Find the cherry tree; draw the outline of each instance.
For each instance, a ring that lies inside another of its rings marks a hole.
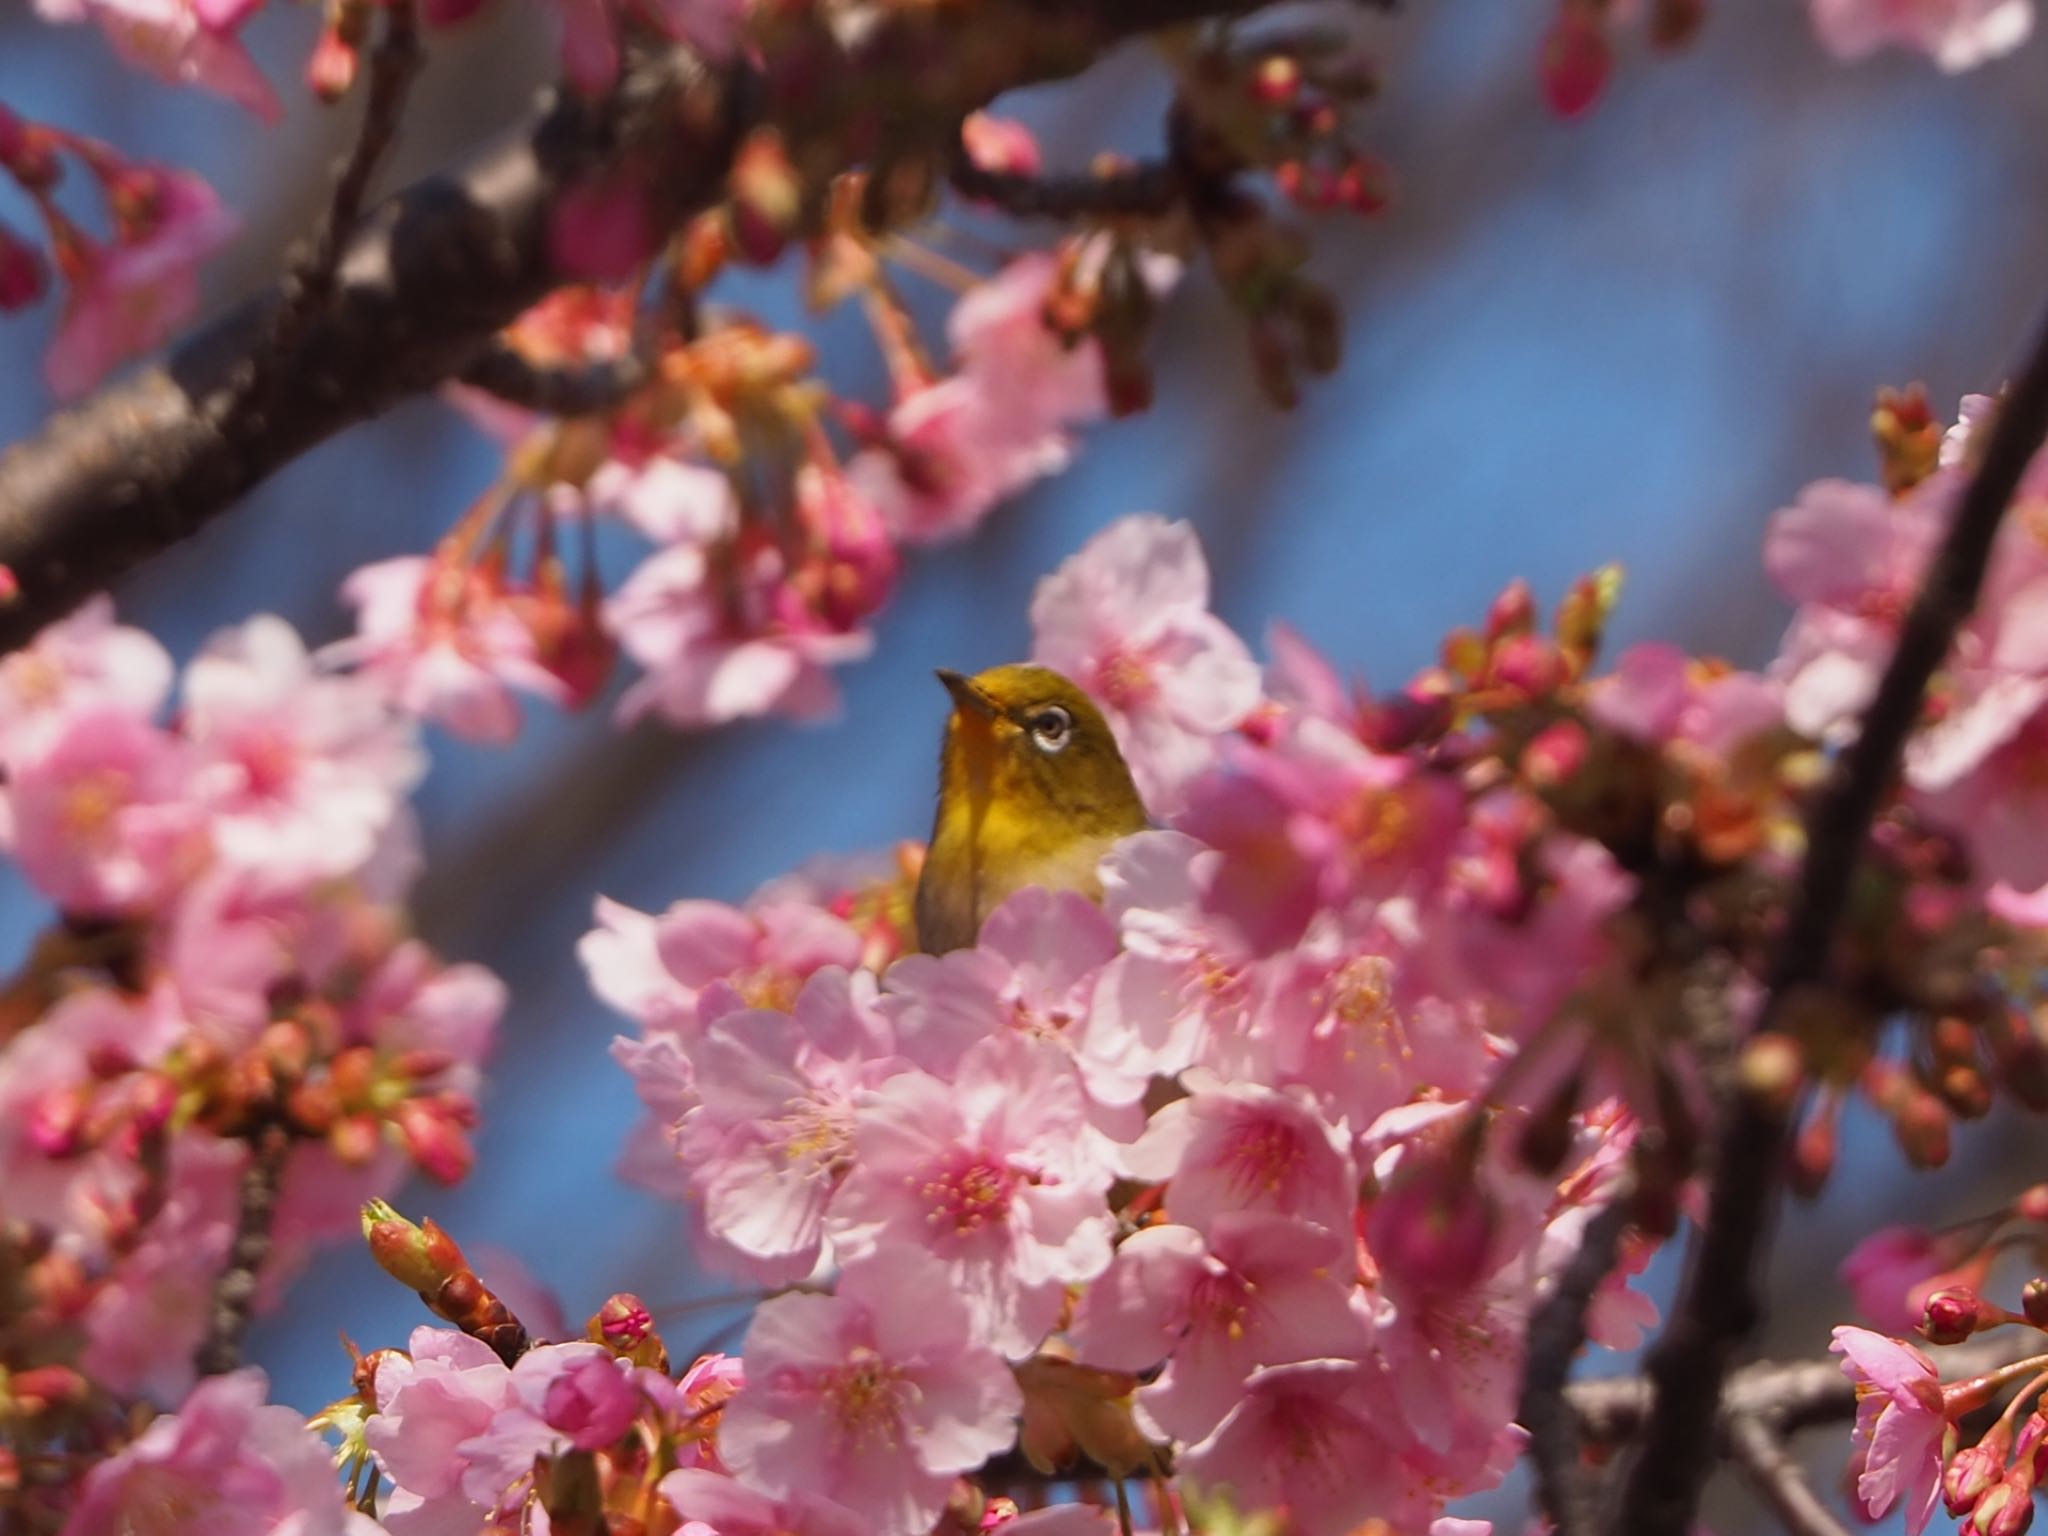
[[[1889,1123],[1904,1162],[1930,1168],[1996,1103],[2048,1110],[2048,328],[1952,410],[1913,387],[1877,395],[1872,478],[1787,486],[1760,557],[1793,622],[1756,670],[1659,641],[1605,646],[1621,573],[1591,569],[1547,610],[1516,581],[1402,687],[1374,692],[1284,623],[1254,645],[1213,611],[1209,556],[1187,523],[1143,512],[1110,522],[1041,580],[1028,612],[1034,650],[1101,707],[1155,820],[1105,856],[1094,893],[1027,887],[997,907],[969,949],[919,954],[911,911],[921,846],[808,863],[734,905],[690,893],[647,912],[598,891],[572,964],[624,1026],[611,1051],[642,1105],[619,1171],[677,1206],[676,1249],[734,1278],[751,1310],[736,1348],[672,1354],[662,1309],[627,1291],[549,1299],[515,1265],[407,1213],[406,1177],[464,1181],[505,982],[411,931],[429,742],[510,743],[536,707],[690,730],[830,712],[904,572],[1153,403],[1152,349],[1181,285],[1212,285],[1269,405],[1288,408],[1339,362],[1345,318],[1311,262],[1317,230],[1386,207],[1396,172],[1370,146],[1376,71],[1356,0],[555,0],[560,83],[476,159],[374,198],[432,58],[487,0],[335,0],[297,21],[303,81],[285,83],[246,44],[263,0],[34,0],[40,22],[266,122],[307,91],[355,124],[317,219],[264,293],[198,325],[200,269],[234,239],[238,216],[192,168],[0,102],[0,313],[55,306],[47,424],[0,454],[0,842],[49,910],[0,1000],[0,1526],[31,1532],[554,1532],[692,1536],[1475,1532],[1465,1501],[1528,1469],[1535,1517],[1561,1532],[1685,1533],[1724,1466],[1802,1536],[1844,1528],[1790,1443],[1832,1425],[1858,1513],[2018,1536],[2048,1457],[2048,1280],[1997,1263],[2042,1252],[2048,1183],[1949,1223],[1872,1231],[1843,1261],[1857,1310],[1803,1358],[1749,1360],[1784,1199],[1827,1183],[1852,1105]],[[351,632],[315,647],[279,616],[253,611],[180,663],[105,593],[330,437],[429,393],[498,445],[493,481],[410,547],[331,578]],[[336,1345],[331,1403],[308,1421],[245,1358],[247,1329],[336,1245],[360,1243],[423,1310],[410,1334]],[[1571,117],[1716,22],[1695,0],[1561,0],[1530,73],[1545,111]],[[1848,60],[1898,50],[1959,76],[2027,42],[2031,0],[1813,0],[1813,45]],[[1005,98],[1084,77],[1143,42],[1170,102],[1154,149],[1054,168]],[[878,392],[830,377],[815,330],[852,316],[873,347]],[[741,306],[767,283],[801,292],[816,326],[783,330]],[[1661,1309],[1640,1277],[1668,1248],[1685,1278]],[[903,292],[907,274],[952,292],[939,328]],[[1642,1347],[1641,1371],[1581,1371],[1586,1356]],[[635,564],[611,580],[597,548],[623,537]]]

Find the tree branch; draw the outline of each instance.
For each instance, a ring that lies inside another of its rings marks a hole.
[[[1731,1457],[1746,1473],[1792,1536],[1850,1536],[1848,1529],[1820,1499],[1800,1468],[1787,1454],[1769,1424],[1754,1415],[1736,1415],[1725,1421],[1724,1432]]]
[[[342,241],[331,298],[273,362],[275,385],[248,396],[275,313],[291,301],[289,283],[223,318],[155,366],[50,421],[38,435],[0,454],[0,560],[20,582],[20,597],[0,613],[0,653],[25,643],[38,629],[169,545],[197,532],[253,486],[327,438],[464,372],[507,324],[563,280],[550,261],[549,224],[564,192],[597,170],[630,169],[650,188],[654,229],[667,233],[718,202],[736,145],[753,126],[773,123],[810,166],[854,163],[849,122],[870,120],[885,103],[892,135],[947,154],[966,113],[1012,89],[1080,72],[1115,43],[1152,30],[1249,13],[1277,0],[1001,0],[950,23],[913,6],[842,42],[817,18],[794,17],[761,69],[741,60],[709,71],[683,48],[634,55],[617,89],[597,102],[559,94],[526,130],[461,170],[427,179],[386,201]],[[934,69],[935,46],[953,50],[953,67]]]
[[[1977,600],[2001,520],[2048,428],[2048,321],[2044,324],[1992,427],[1979,467],[1962,495],[1953,523],[1901,630],[1900,638],[1853,745],[1846,749],[1807,817],[1807,854],[1770,975],[1757,1028],[1771,1028],[1791,998],[1828,977],[1834,941],[1878,810],[1895,781],[1905,742],[1921,716],[1925,691]],[[1708,1218],[1695,1240],[1680,1302],[1649,1364],[1655,1401],[1612,1528],[1620,1536],[1687,1536],[1712,1459],[1700,1453],[1712,1430],[1732,1356],[1762,1314],[1756,1277],[1774,1209],[1791,1117],[1753,1095],[1737,1093],[1715,1155]]]
[[[262,1268],[271,1252],[275,1209],[292,1138],[283,1127],[273,1124],[262,1127],[251,1139],[249,1161],[240,1181],[237,1227],[224,1269],[216,1280],[207,1332],[195,1356],[195,1367],[201,1375],[216,1375],[235,1369],[240,1363],[242,1337],[248,1322]]]
[[[1585,1230],[1576,1253],[1560,1275],[1555,1290],[1533,1317],[1528,1332],[1519,1420],[1528,1433],[1541,1507],[1549,1513],[1556,1536],[1581,1536],[1595,1525],[1591,1493],[1582,1474],[1580,1422],[1567,1401],[1566,1391],[1572,1365],[1586,1337],[1586,1313],[1596,1289],[1615,1266],[1621,1237],[1628,1220],[1629,1200],[1625,1192],[1594,1217]]]
[[[494,341],[482,350],[461,370],[460,381],[509,403],[547,414],[570,417],[599,414],[620,404],[647,379],[647,367],[637,356],[625,355],[607,362],[575,367],[549,367],[532,362],[511,346]]]
[[[233,410],[246,410],[272,387],[284,360],[292,356],[307,324],[331,301],[346,241],[359,225],[371,177],[395,141],[409,95],[423,63],[413,0],[392,0],[380,10],[382,30],[370,56],[365,106],[353,145],[336,169],[328,205],[308,246],[295,257],[285,277],[268,338],[240,380]]]

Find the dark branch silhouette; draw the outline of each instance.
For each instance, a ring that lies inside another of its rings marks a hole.
[[[1845,750],[1807,817],[1806,856],[1775,957],[1757,1028],[1768,1029],[1800,991],[1827,981],[1833,945],[1875,817],[1895,782],[1905,742],[1920,718],[1926,689],[1977,601],[2000,523],[2030,461],[2048,434],[2048,321],[2044,323],[1989,432],[1980,462],[1912,608],[1854,743]],[[1735,1093],[1714,1157],[1708,1217],[1693,1244],[1687,1275],[1670,1323],[1649,1361],[1656,1396],[1611,1529],[1619,1536],[1688,1536],[1713,1459],[1699,1453],[1712,1431],[1732,1357],[1759,1321],[1758,1270],[1772,1224],[1791,1115],[1752,1094]]]

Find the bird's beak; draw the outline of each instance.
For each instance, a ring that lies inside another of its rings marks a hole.
[[[958,710],[965,715],[976,715],[989,720],[995,720],[1000,713],[999,705],[962,673],[949,669],[936,669],[936,675],[951,695]]]

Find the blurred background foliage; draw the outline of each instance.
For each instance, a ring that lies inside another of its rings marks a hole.
[[[1695,46],[1667,59],[1627,46],[1613,89],[1587,120],[1561,123],[1543,109],[1535,71],[1546,6],[1437,0],[1366,24],[1388,82],[1360,137],[1394,167],[1399,193],[1385,216],[1317,222],[1315,271],[1347,304],[1347,357],[1289,416],[1262,403],[1230,317],[1200,272],[1173,299],[1159,347],[1157,408],[1094,433],[1076,468],[999,512],[970,544],[919,556],[829,724],[757,723],[698,737],[534,711],[519,743],[500,751],[440,739],[418,806],[429,863],[414,902],[419,929],[446,954],[491,965],[513,989],[473,1179],[454,1192],[415,1186],[399,1202],[477,1244],[514,1250],[580,1319],[615,1289],[635,1289],[657,1307],[725,1288],[693,1267],[676,1211],[618,1184],[609,1172],[636,1102],[604,1048],[618,1024],[591,998],[572,952],[598,892],[653,910],[683,895],[736,899],[816,852],[879,847],[926,832],[943,701],[930,667],[980,668],[1025,652],[1032,585],[1095,530],[1124,511],[1154,508],[1195,523],[1210,552],[1218,611],[1254,641],[1279,616],[1379,688],[1398,685],[1517,574],[1551,603],[1576,573],[1615,559],[1629,572],[1613,644],[1658,637],[1757,666],[1771,656],[1785,612],[1760,575],[1758,545],[1767,517],[1816,476],[1875,477],[1864,423],[1875,386],[1923,379],[1944,411],[1962,391],[1995,388],[2048,288],[2048,42],[1956,80],[1904,55],[1844,68],[1822,54],[1794,0],[1718,8]],[[358,563],[427,548],[494,473],[496,451],[438,401],[421,401],[310,454],[203,538],[159,561],[119,593],[122,610],[185,656],[214,628],[272,609],[320,641],[345,627],[334,587]],[[278,127],[124,71],[89,30],[43,28],[17,0],[0,10],[0,97],[20,111],[204,171],[245,219],[243,238],[210,272],[210,300],[225,303],[263,281],[311,219],[356,109],[322,110],[292,85],[313,25],[303,8],[271,12],[252,32],[289,102]],[[2006,1121],[1966,1130],[1947,1170],[1914,1175],[1868,1120],[1854,1120],[1829,1194],[1789,1226],[1777,1253],[1769,1352],[1816,1354],[1848,1306],[1832,1267],[1855,1237],[1886,1218],[1938,1222],[1981,1208],[2048,1172],[2038,1127]],[[486,24],[440,38],[387,183],[439,164],[515,120],[548,71],[552,42],[537,0],[511,0]],[[309,1409],[347,1390],[338,1330],[369,1346],[400,1342],[424,1313],[354,1250],[326,1255],[255,1335],[280,1397]],[[1131,48],[1081,82],[999,103],[1041,131],[1051,164],[1078,167],[1103,144],[1139,152],[1157,142],[1164,91],[1153,60]],[[55,316],[46,310],[0,328],[0,442],[31,432],[50,408],[39,367]],[[822,329],[831,376],[878,398],[882,380],[857,322],[838,316]],[[0,944],[17,953],[46,915],[18,884],[0,885]],[[671,1350],[736,1336],[742,1313],[705,1309],[669,1324]],[[755,281],[732,299],[780,324],[804,324],[787,282]],[[1845,1448],[1826,1433],[1805,1442],[1826,1482]],[[1733,1503],[1708,1515],[1725,1530],[1755,1518]],[[1651,1277],[1668,1291],[1675,1251]]]

